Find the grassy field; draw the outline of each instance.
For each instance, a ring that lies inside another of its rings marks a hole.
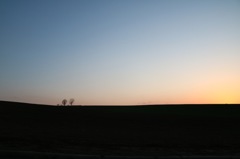
[[[91,154],[119,154],[162,155],[187,153],[192,154],[233,154],[240,153],[240,105],[162,105],[140,106],[126,106],[122,107],[104,106],[75,106],[71,107],[67,106],[52,106],[28,104],[2,101],[0,104],[0,149],[5,150],[16,150],[39,151]]]

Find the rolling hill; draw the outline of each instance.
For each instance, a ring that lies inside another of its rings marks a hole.
[[[1,101],[0,102],[0,123],[1,127],[0,136],[0,150],[16,150],[54,152],[93,154],[165,154],[188,153],[213,153],[217,154],[226,153],[240,153],[240,128],[239,124],[240,118],[240,105],[179,105],[161,105],[113,107],[115,106],[53,106]]]

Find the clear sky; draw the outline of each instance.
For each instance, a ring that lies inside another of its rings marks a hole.
[[[132,0],[0,0],[0,100],[6,100],[59,105],[63,99],[75,98],[76,104],[88,105],[95,104],[145,104],[196,103],[240,103],[240,0],[235,0]]]

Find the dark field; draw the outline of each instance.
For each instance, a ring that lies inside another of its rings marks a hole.
[[[137,106],[114,107],[108,106],[101,107],[95,106],[80,106],[76,107],[62,106],[48,106],[7,102],[0,102],[0,150],[20,150],[29,151],[54,152],[91,154],[138,155],[173,155],[210,154],[219,155],[240,154],[240,105],[185,105]]]

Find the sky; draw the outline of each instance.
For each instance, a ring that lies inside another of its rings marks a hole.
[[[230,103],[240,103],[240,0],[235,0],[20,0],[0,0],[0,100],[57,105],[64,99],[75,98],[75,104],[88,105],[125,105],[148,104],[177,104]]]

